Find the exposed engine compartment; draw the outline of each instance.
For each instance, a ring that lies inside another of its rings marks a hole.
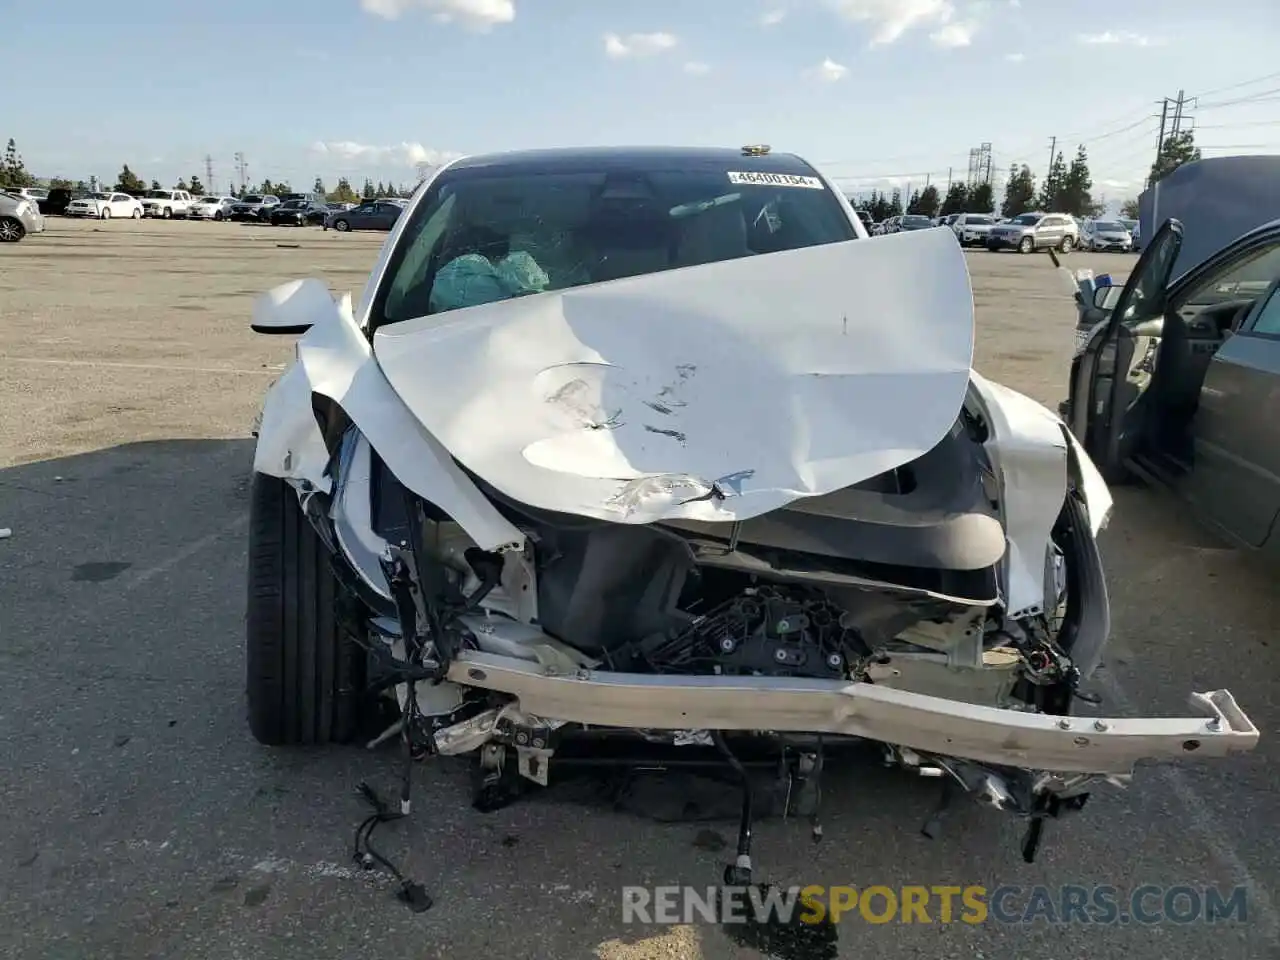
[[[525,554],[500,556],[477,550],[458,526],[427,503],[421,504],[421,542],[427,556],[446,573],[453,601],[487,611],[489,636],[516,633],[517,623],[611,669],[645,672],[862,679],[870,657],[893,649],[939,654],[958,667],[963,658],[948,654],[1000,599],[997,585],[1004,540],[980,423],[965,413],[935,448],[914,462],[836,494],[811,499],[745,523],[632,525],[554,514],[511,501],[480,478],[471,477],[497,508],[529,537]],[[367,497],[370,528],[382,543],[408,543],[413,532],[405,490],[366,447],[368,486],[352,496]],[[969,645],[966,666],[982,667],[981,644]],[[485,637],[470,638],[483,650]],[[923,623],[914,640],[907,634]]]

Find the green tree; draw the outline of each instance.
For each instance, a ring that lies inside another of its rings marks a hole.
[[[908,214],[919,214],[919,208],[920,190],[913,190],[908,200],[905,211]]]
[[[276,193],[277,187],[269,178],[264,178],[257,192],[262,195],[272,195]]]
[[[35,180],[26,169],[21,155],[16,148],[16,141],[12,138],[8,139],[3,158],[0,162],[0,187],[15,188],[20,188],[34,185]]]
[[[1195,145],[1194,132],[1190,130],[1185,130],[1165,138],[1156,161],[1152,165],[1149,177],[1149,185],[1153,185],[1183,164],[1201,160],[1201,150]]]
[[[1064,177],[1057,201],[1057,209],[1081,218],[1095,215],[1096,204],[1091,192],[1093,186],[1085,146],[1081,144]]]
[[[273,183],[274,188],[271,192],[278,196],[292,192],[291,184],[287,181]]]
[[[933,185],[927,185],[920,193],[916,201],[917,213],[933,218],[938,216],[941,203],[941,199],[937,187]]]
[[[51,190],[56,189],[73,189],[73,182],[67,179],[59,177],[54,177],[49,180],[48,188]]]
[[[327,196],[327,191],[321,178],[322,177],[317,176],[314,182],[312,192],[319,196]]]
[[[967,184],[960,182],[953,182],[948,189],[940,209],[940,214],[946,216],[966,211],[966,203],[968,192]]]
[[[162,189],[160,182],[154,179],[151,182],[149,189],[158,191]]]
[[[326,195],[327,199],[331,202],[351,203],[356,202],[359,198],[346,177],[341,177],[335,189]]]
[[[1140,215],[1139,198],[1131,198],[1124,201],[1121,206],[1121,216],[1128,219],[1138,219]]]
[[[380,199],[386,197],[387,193],[386,189],[382,181],[378,181],[374,189],[374,197]]]
[[[1066,184],[1068,170],[1063,153],[1059,151],[1053,160],[1039,192],[1036,203],[1038,209],[1047,212],[1062,212],[1061,205]]]
[[[893,191],[887,207],[886,217],[899,216],[903,214],[902,193],[901,189],[895,187]]]
[[[190,183],[189,190],[194,195],[204,196],[207,191],[205,186],[198,176],[194,175],[190,178]]]
[[[1009,177],[1006,184],[1004,199],[1001,208],[1001,215],[1008,218],[1014,217],[1029,210],[1035,197],[1035,179],[1027,164],[1020,165],[1015,164],[1010,167]]]
[[[84,192],[89,191],[90,187],[86,181],[80,180],[75,183],[74,190],[78,192]]]
[[[963,212],[989,214],[995,210],[994,189],[990,181],[976,185],[972,190],[967,192],[963,206]]]
[[[361,194],[363,199],[373,199],[375,196],[375,189],[374,185],[370,179],[366,178]]]
[[[125,163],[118,177],[114,190],[126,193],[142,193],[147,189],[146,182],[136,175]],[[152,189],[161,189],[158,181],[152,181]]]
[[[189,186],[184,179],[180,178],[173,189],[178,190],[185,191],[189,192],[191,188]]]

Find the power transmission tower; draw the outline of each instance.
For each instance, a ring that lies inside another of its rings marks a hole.
[[[1049,157],[1049,164],[1046,173],[1046,180],[1052,172],[1054,161],[1056,154],[1056,136],[1051,138],[1051,143]]]
[[[1185,100],[1185,90],[1179,90],[1172,126],[1171,136],[1176,138],[1179,132],[1183,116],[1183,108]]]
[[[214,187],[213,168],[213,163],[211,155],[206,155],[205,161],[206,171],[206,188],[210,194],[217,194]]]
[[[247,183],[247,174],[248,166],[244,154],[238,151],[235,155],[236,168],[239,180],[241,193],[244,193]]]

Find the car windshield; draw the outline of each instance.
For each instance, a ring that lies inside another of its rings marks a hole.
[[[106,193],[89,193],[89,198],[93,199],[106,200],[110,199],[111,195]]]
[[[1131,219],[1123,219],[1119,221],[1127,229],[1132,230],[1137,227],[1139,221]]]
[[[928,217],[921,215],[908,215],[903,217],[902,223],[917,225],[932,223]]]
[[[262,203],[264,198],[260,195],[249,195],[241,198],[242,202],[249,203]]]
[[[989,216],[973,215],[966,215],[964,221],[966,225],[989,225],[993,223],[993,218]]]
[[[418,206],[397,245],[379,303],[382,324],[503,299],[755,255],[856,239],[857,234],[837,199],[818,179],[736,173],[734,164],[640,160],[624,168],[611,163],[601,169],[514,171],[499,165],[457,169],[441,174]]]
[[[1212,277],[1183,301],[1185,306],[1201,306],[1236,299],[1243,299],[1261,295],[1280,275],[1280,243],[1258,251]]]
[[[307,206],[308,202],[304,200],[291,200],[283,204],[283,209],[299,209]]]
[[[149,198],[163,199],[167,199],[171,197],[171,191],[163,190],[150,190],[146,192],[145,196]]]
[[[1035,225],[1042,219],[1042,215],[1036,214],[1023,214],[1013,218],[1010,222],[1017,225]]]
[[[26,192],[28,196],[34,199],[48,199],[48,191],[42,188],[28,188]]]
[[[1095,221],[1094,225],[1094,229],[1100,232],[1124,232],[1126,228],[1121,223],[1112,221]]]

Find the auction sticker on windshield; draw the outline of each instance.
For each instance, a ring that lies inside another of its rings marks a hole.
[[[825,186],[820,179],[816,177],[766,172],[731,172],[727,174],[730,184],[777,186],[805,188],[822,190]]]

